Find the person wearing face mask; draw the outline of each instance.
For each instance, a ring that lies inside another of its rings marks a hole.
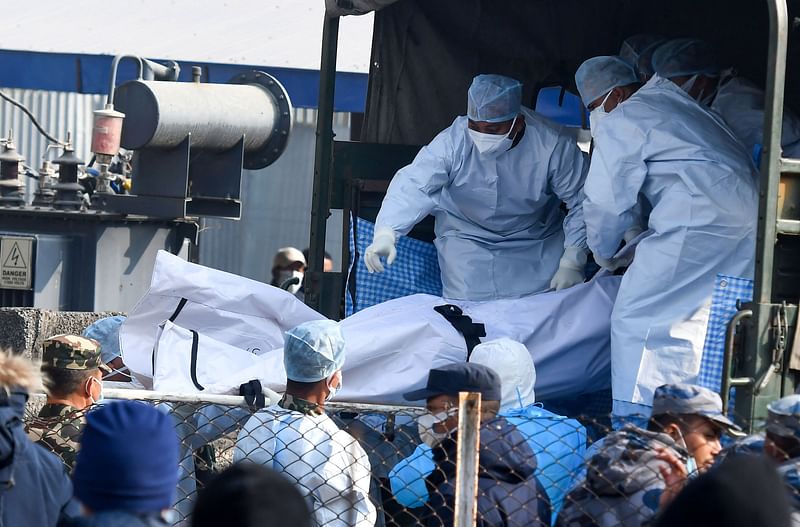
[[[698,39],[685,38],[668,41],[653,54],[653,65],[660,76],[670,79],[697,101],[719,114],[757,162],[763,141],[765,92],[748,79],[737,75],[732,68],[722,69],[710,44]],[[784,108],[781,144],[784,157],[800,158],[800,118],[790,108]]]
[[[469,362],[491,367],[501,379],[501,402],[498,414],[517,428],[537,457],[536,475],[550,499],[553,516],[557,514],[568,490],[572,487],[575,475],[579,473],[583,462],[586,440],[586,430],[578,421],[554,414],[535,404],[535,393],[536,371],[530,353],[524,345],[507,338],[501,338],[476,345],[470,356]],[[433,423],[448,417],[450,412],[455,413],[454,409],[449,409],[445,414],[439,415],[426,414],[418,419],[419,430],[422,442],[411,455],[399,462],[390,472],[390,482],[393,493],[400,504],[409,507],[420,507],[427,503],[429,496],[424,480],[434,469],[432,448],[447,434],[436,432]]]
[[[412,401],[425,400],[427,413],[418,419],[420,437],[431,450],[433,465],[424,477],[429,496],[426,515],[419,523],[428,526],[452,526],[455,494],[455,469],[458,417],[457,412],[459,392],[478,392],[482,395],[479,458],[479,485],[476,525],[482,527],[520,525],[550,525],[551,504],[549,498],[537,476],[537,458],[526,439],[508,419],[499,415],[502,400],[501,379],[493,369],[478,363],[456,363],[431,370],[425,387],[405,394],[406,399]]]
[[[445,299],[480,301],[521,297],[550,289],[562,289],[584,282],[586,247],[581,205],[583,198],[582,189],[586,168],[584,158],[575,142],[530,109],[521,106],[522,86],[518,80],[499,75],[477,75],[468,90],[467,115],[459,117],[419,152],[414,161],[394,175],[377,217],[373,242],[363,256],[369,272],[383,272],[382,256],[390,265],[396,257],[395,241],[430,213],[435,219],[436,245]],[[566,217],[561,209],[562,201],[568,210]]]
[[[638,224],[638,208],[642,202],[651,210],[647,226],[653,233],[638,244],[633,261],[623,277],[611,316],[611,357],[614,427],[648,414],[655,388],[663,384],[693,381],[698,375],[715,276],[721,274],[750,278],[753,272],[758,198],[755,169],[747,152],[719,118],[702,108],[675,84],[657,75],[636,91],[637,79],[629,65],[617,57],[595,57],[584,62],[576,73],[576,83],[584,103],[590,110],[594,148],[584,190],[587,197],[583,205],[588,244],[600,266],[612,269],[616,266],[613,258],[626,232]]]
[[[666,488],[665,478],[668,470],[677,459],[681,465],[681,473],[691,478],[708,470],[721,450],[720,438],[723,433],[739,433],[740,429],[722,413],[722,403],[718,394],[700,386],[686,384],[662,385],[655,391],[652,414],[645,429],[630,424],[606,436],[600,448],[588,461],[586,479],[567,496],[556,527],[613,526],[636,527],[646,524],[654,518],[666,500],[662,500]]]
[[[44,340],[42,344],[42,361],[41,368],[48,394],[46,402],[34,419],[27,424],[27,433],[31,439],[57,454],[68,468],[73,469],[79,448],[79,438],[85,424],[85,411],[92,405],[102,400],[102,374],[111,370],[101,361],[99,344],[94,340],[75,335],[57,335]]]
[[[279,402],[256,413],[247,421],[238,436],[233,460],[259,463],[282,473],[294,482],[311,507],[316,526],[374,526],[377,517],[376,510],[369,497],[371,466],[366,453],[354,438],[339,428],[325,412],[325,403],[333,398],[342,385],[342,369],[345,359],[345,343],[339,324],[329,320],[318,320],[302,324],[285,333],[284,362],[287,379],[286,392]]]
[[[285,290],[297,296],[302,300],[303,298],[302,290],[304,274],[306,267],[306,260],[303,254],[300,250],[293,247],[285,247],[278,250],[273,261],[271,285]]]
[[[629,63],[634,69],[638,77],[639,81],[643,83],[648,81],[654,73],[651,62],[652,54],[659,46],[667,41],[663,36],[652,34],[638,34],[627,38],[623,42],[620,49],[619,57]]]
[[[119,343],[119,330],[126,317],[118,315],[100,319],[91,324],[82,332],[82,336],[99,342],[101,361],[111,370],[102,377],[103,385],[107,388],[121,388],[144,389],[143,385],[133,377],[131,372],[123,360]]]

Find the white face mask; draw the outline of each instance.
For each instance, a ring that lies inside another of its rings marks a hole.
[[[290,285],[286,288],[287,291],[294,294],[298,292],[302,286],[303,279],[304,273],[298,270],[283,270],[278,273],[278,277],[277,281],[278,287],[281,287],[286,281],[296,277],[298,279],[298,283]]]
[[[418,417],[418,430],[421,440],[426,444],[432,448],[440,443],[451,434],[453,430],[442,432],[434,431],[434,425],[441,423],[457,413],[457,408],[452,409],[434,414],[429,413]]]
[[[602,101],[595,109],[590,112],[590,133],[593,139],[596,138],[596,131],[599,124],[602,119],[609,115],[609,112],[606,111],[604,106],[606,102],[610,96],[612,92],[610,90],[609,92]]]
[[[513,143],[512,139],[509,137],[514,128],[517,118],[515,117],[509,130],[505,135],[484,133],[468,128],[467,130],[473,142],[481,155],[489,155],[502,153],[509,149]]]
[[[340,369],[339,371],[335,372],[328,381],[327,384],[329,391],[328,395],[326,397],[326,401],[330,401],[341,389],[343,376]],[[335,380],[339,379],[335,387],[332,386]]]
[[[103,385],[101,381],[94,377],[90,377],[90,378],[87,382],[86,391],[91,401],[91,404],[97,404],[101,403],[104,399],[103,390]],[[97,383],[100,391],[98,398],[94,399],[91,394],[91,385],[93,381]]]

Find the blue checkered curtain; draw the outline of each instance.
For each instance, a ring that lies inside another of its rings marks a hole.
[[[372,241],[374,232],[374,224],[361,218],[356,218],[356,236],[354,241],[352,219],[350,223],[350,260],[348,272],[348,286],[346,296],[346,316],[387,300],[418,293],[425,293],[441,297],[442,288],[436,250],[433,244],[420,241],[404,236],[399,238],[396,245],[397,255],[395,262],[382,273],[369,273],[363,261],[363,254]],[[351,296],[350,281],[355,279],[355,300]],[[357,248],[358,260],[354,266],[356,255],[354,244]]]
[[[737,302],[745,303],[751,301],[753,296],[753,280],[723,275],[716,275],[715,286],[712,298],[712,302],[700,371],[698,378],[698,384],[716,392],[720,392],[723,365],[724,349],[727,325],[730,320],[737,311]]]

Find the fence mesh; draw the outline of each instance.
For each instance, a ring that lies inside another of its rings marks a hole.
[[[181,445],[180,476],[174,507],[175,525],[188,525],[199,492],[214,475],[236,462],[260,463],[278,471],[291,480],[306,498],[317,525],[368,526],[453,525],[456,487],[456,436],[457,414],[452,407],[426,408],[337,403],[329,405],[323,415],[297,404],[292,411],[275,405],[258,410],[249,408],[240,397],[217,397],[207,402],[197,397],[154,395],[145,401],[172,416]],[[731,452],[761,455],[764,450],[763,437],[735,441],[706,419],[682,416],[650,422],[650,430],[629,425],[617,431],[609,431],[607,415],[567,419],[536,405],[506,411],[485,403],[481,416],[476,512],[486,525],[555,525],[571,527],[648,524],[693,474],[704,471]],[[76,443],[85,418],[83,412],[65,412],[50,416],[33,406],[25,413],[28,435],[59,455],[69,470],[74,465]],[[795,493],[800,456],[791,461],[792,445],[771,446],[788,451],[780,470],[794,499]]]

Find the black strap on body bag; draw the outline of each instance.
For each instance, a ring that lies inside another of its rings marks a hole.
[[[457,306],[449,304],[434,307],[434,310],[445,318],[463,337],[465,341],[467,350],[467,359],[468,361],[473,350],[476,345],[480,344],[480,338],[486,336],[485,327],[483,323],[476,323],[468,316],[463,314],[463,311]]]

